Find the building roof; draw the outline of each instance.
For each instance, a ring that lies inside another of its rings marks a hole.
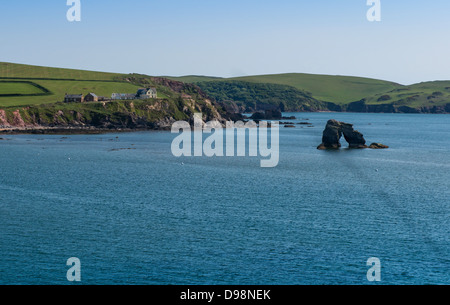
[[[88,95],[90,95],[94,97],[99,97],[97,95],[93,93],[89,93]]]
[[[66,94],[65,97],[68,98],[81,98],[84,96],[81,94]]]
[[[142,88],[138,90],[137,95],[147,94],[150,91],[154,93],[156,93],[156,89],[154,88]]]

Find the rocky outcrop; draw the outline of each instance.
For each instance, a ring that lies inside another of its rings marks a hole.
[[[349,148],[367,148],[366,143],[366,141],[361,133],[354,129],[352,124],[345,123],[341,123],[342,125],[343,134],[345,139],[349,144]]]
[[[330,149],[339,149],[341,146],[340,140],[343,134],[345,139],[349,144],[349,148],[355,148],[359,149],[364,148],[368,148],[366,141],[362,133],[354,129],[352,124],[341,122],[334,120],[329,120],[323,133],[322,142],[318,147],[319,150]]]
[[[202,113],[205,121],[217,121],[225,125],[227,118],[207,99],[194,99],[181,97],[177,99],[162,99],[147,101],[121,101],[106,103],[87,103],[80,107],[77,103],[69,104],[58,103],[32,106],[17,109],[13,107],[0,109],[0,132],[18,131],[65,129],[69,130],[84,129],[104,131],[121,130],[169,130],[174,122],[179,120],[190,121],[195,112]]]
[[[320,144],[318,148],[319,149],[337,149],[341,147],[340,140],[342,136],[342,123],[335,120],[329,120],[323,133],[322,142],[321,146]]]
[[[1,109],[0,110],[0,128],[12,127],[11,126],[10,124],[9,124],[7,116],[5,110]]]
[[[444,105],[436,106],[426,106],[415,108],[404,105],[397,105],[393,102],[388,104],[367,104],[365,99],[355,102],[350,103],[342,107],[342,111],[348,112],[367,113],[426,113],[441,114],[450,113],[450,102]],[[333,110],[329,109],[332,111],[341,111],[339,110]]]
[[[380,143],[373,143],[368,147],[371,149],[386,149],[390,147],[385,145],[384,145]]]
[[[251,119],[252,119],[256,121],[263,120],[267,120],[282,119],[283,117],[281,111],[277,110],[266,110],[263,112],[257,112],[252,115]]]
[[[246,112],[246,108],[243,107],[238,105],[235,101],[221,101],[217,103],[228,113],[233,114],[239,114],[244,113]],[[254,112],[253,110],[252,112]]]

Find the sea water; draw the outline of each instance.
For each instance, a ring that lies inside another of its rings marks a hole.
[[[450,284],[450,115],[321,113],[288,113],[297,117],[296,122],[311,122],[313,127],[299,124],[294,128],[280,128],[280,161],[276,168],[260,168],[260,158],[242,157],[173,157],[170,147],[175,136],[169,132],[142,132],[95,135],[3,135],[0,144],[0,284],[67,284],[67,260],[72,257],[81,259],[81,284],[371,284],[367,279],[367,260],[372,257],[380,258],[381,266],[381,284]],[[369,142],[380,142],[391,147],[387,150],[348,150],[343,139],[343,148],[338,151],[317,151],[327,119],[331,118],[354,124]]]

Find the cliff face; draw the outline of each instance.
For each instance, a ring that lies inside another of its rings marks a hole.
[[[343,107],[343,111],[350,112],[373,113],[431,113],[435,114],[442,113],[450,113],[450,103],[445,104],[447,105],[435,106],[428,106],[415,108],[403,105],[395,105],[394,103],[384,104],[367,104],[365,99],[351,103]]]
[[[440,114],[450,113],[450,103],[439,106],[427,106],[415,108],[413,107],[402,105],[397,105],[393,103],[379,104],[367,104],[365,99],[344,105],[339,105],[329,102],[318,102],[314,104],[301,104],[294,107],[287,108],[266,104],[260,104],[257,108],[259,110],[279,110],[283,112],[316,112],[321,111],[344,112],[367,113],[425,113]],[[255,107],[245,107],[238,105],[238,103],[234,101],[227,101],[218,103],[229,112],[234,113],[257,112]]]
[[[60,103],[41,106],[33,106],[21,108],[9,108],[0,110],[0,129],[55,128],[93,128],[109,130],[120,129],[169,129],[175,121],[182,120],[189,121],[195,112],[203,112],[204,121],[217,120],[223,123],[225,120],[216,108],[206,100],[201,104],[193,100],[192,102],[183,100],[175,101],[165,99],[154,101],[123,101],[107,103],[69,104],[64,104]]]

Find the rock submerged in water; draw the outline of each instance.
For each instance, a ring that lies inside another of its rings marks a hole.
[[[383,148],[388,148],[387,146],[377,143],[373,143],[370,148],[366,145],[366,141],[363,134],[353,128],[353,124],[346,123],[333,120],[329,120],[323,133],[322,142],[318,147],[319,150],[332,149],[338,149],[341,147],[340,140],[343,134],[345,139],[349,144],[349,148],[361,149],[368,148],[380,149]]]
[[[388,149],[389,147],[389,146],[384,145],[380,143],[372,143],[369,147],[369,148],[374,149]]]

